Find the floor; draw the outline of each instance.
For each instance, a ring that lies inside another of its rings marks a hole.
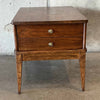
[[[84,92],[81,91],[80,69],[80,68],[78,60],[57,60],[51,61],[53,60],[47,61],[35,61],[23,62],[22,84],[22,94],[18,95],[17,92],[17,87],[16,68],[15,57],[13,56],[0,56],[0,100],[100,100],[100,53],[87,53],[86,72],[86,91]]]

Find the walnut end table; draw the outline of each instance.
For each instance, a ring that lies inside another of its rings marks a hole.
[[[22,61],[39,60],[45,60],[72,59],[79,59],[80,64],[81,80],[82,89],[84,92],[85,86],[85,66],[86,46],[86,33],[87,23],[88,21],[86,17],[85,17],[74,8],[72,7],[31,7],[27,8],[20,8],[20,9],[12,21],[12,23],[14,26],[15,45],[16,57],[17,72],[18,86],[18,92],[20,95],[21,91],[21,87],[22,67]]]

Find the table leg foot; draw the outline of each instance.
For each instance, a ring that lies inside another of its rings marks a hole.
[[[80,61],[79,59],[80,63],[80,67],[81,77],[82,91],[85,91],[85,58],[86,54],[85,53],[81,53],[80,56]]]
[[[22,61],[21,57],[22,59],[21,54],[17,54],[16,57],[16,62],[17,72],[17,76],[18,88],[18,94],[22,93],[21,92],[21,84],[22,72]]]

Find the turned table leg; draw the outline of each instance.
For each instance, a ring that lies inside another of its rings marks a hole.
[[[81,53],[80,56],[80,60],[79,58],[80,63],[80,67],[81,77],[82,91],[86,90],[85,89],[85,58],[86,54],[85,53]]]
[[[17,72],[17,76],[18,88],[18,92],[20,95],[21,91],[21,84],[22,72],[22,61],[21,57],[22,59],[21,54],[16,54],[16,62]]]

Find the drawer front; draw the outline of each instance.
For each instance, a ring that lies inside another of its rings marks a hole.
[[[83,24],[65,24],[67,25],[64,24],[62,25],[18,25],[17,28],[18,37],[22,38],[26,38],[27,36],[27,38],[40,37],[82,37],[83,33]]]
[[[48,50],[65,50],[78,49],[82,49],[82,38],[77,37],[75,38],[19,38],[18,41],[18,46],[20,51],[29,50],[45,50],[43,51]]]

